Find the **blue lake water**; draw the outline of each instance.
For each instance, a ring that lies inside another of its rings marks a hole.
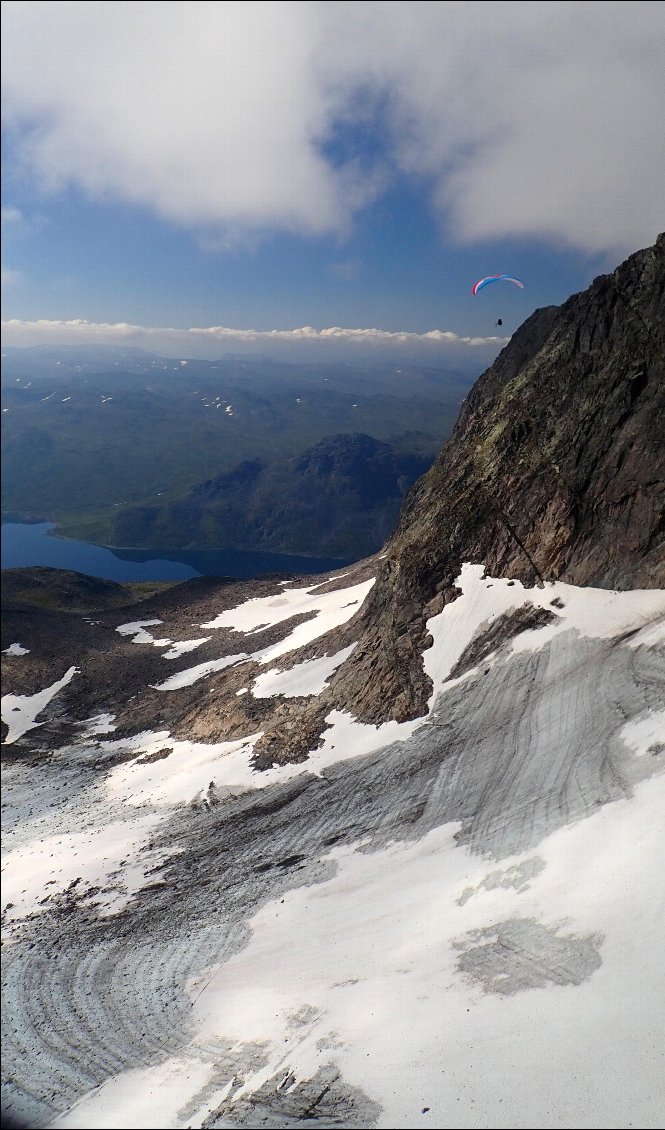
[[[76,571],[96,577],[121,582],[159,580],[183,580],[199,576],[247,578],[273,573],[312,574],[333,570],[351,562],[347,560],[228,550],[191,550],[175,551],[116,549],[52,536],[53,523],[25,523],[4,521],[2,525],[1,569],[34,566],[45,566]]]

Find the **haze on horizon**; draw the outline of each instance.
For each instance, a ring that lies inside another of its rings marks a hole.
[[[224,3],[9,3],[3,4],[4,230],[4,340],[11,345],[95,343],[137,345],[170,355],[217,356],[226,351],[303,351],[303,357],[366,356],[369,351],[423,352],[441,362],[471,354],[481,370],[534,308],[563,301],[633,251],[652,243],[663,226],[662,189],[665,143],[658,110],[665,92],[665,11],[661,3]],[[472,299],[469,287],[481,275],[506,271],[524,279],[525,291],[489,289]]]

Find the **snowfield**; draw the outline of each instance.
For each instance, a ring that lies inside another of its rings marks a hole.
[[[665,592],[614,592],[555,583],[529,589],[468,562],[456,582],[463,594],[426,624],[434,643],[422,658],[434,686],[426,718],[371,727],[336,709],[307,761],[258,771],[252,760],[260,729],[230,741],[206,743],[174,737],[163,726],[116,738],[102,696],[75,741],[42,761],[5,760],[3,898],[6,951],[5,1108],[34,1127],[416,1127],[457,1128],[662,1127],[665,1104],[665,983],[662,861],[665,854]],[[238,633],[238,652],[179,671],[155,687],[164,696],[251,660],[266,669],[241,688],[245,697],[315,698],[356,646],[289,663],[290,653],[350,620],[371,590],[372,580],[327,592],[294,586],[223,611],[197,629]],[[35,695],[2,699],[13,746],[77,671]],[[154,640],[151,619],[117,627],[137,645],[172,646],[163,659],[179,658],[210,639]],[[305,612],[309,617],[267,648],[252,650],[252,635]]]

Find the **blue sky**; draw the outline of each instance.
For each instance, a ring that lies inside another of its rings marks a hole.
[[[324,357],[383,349],[482,365],[535,307],[561,302],[640,247],[650,245],[663,227],[665,64],[665,6],[659,3],[217,3],[11,2],[3,3],[3,110],[5,141],[3,197],[3,337],[7,344],[99,342],[137,345],[173,354],[209,356],[244,350]],[[524,279],[525,291],[498,284],[472,298],[471,285],[480,276],[503,271]]]

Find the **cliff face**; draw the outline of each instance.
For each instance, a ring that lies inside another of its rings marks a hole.
[[[431,686],[422,671],[421,653],[428,643],[424,621],[457,595],[453,584],[464,561],[483,562],[491,575],[518,578],[528,585],[550,580],[615,589],[662,587],[665,583],[663,532],[665,401],[665,235],[653,247],[634,254],[611,275],[598,277],[586,292],[572,297],[561,307],[538,310],[525,323],[469,395],[453,434],[435,464],[410,492],[375,587],[363,613],[365,632],[355,654],[338,676],[337,699],[368,722],[423,714]]]

